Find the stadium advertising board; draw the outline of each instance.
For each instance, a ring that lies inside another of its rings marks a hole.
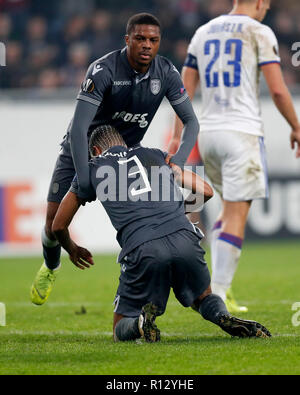
[[[13,133],[3,133],[0,160],[0,254],[33,253],[40,253],[40,237],[45,218],[46,198],[51,175],[61,140],[73,113],[74,105],[73,101],[56,103],[52,102],[17,104],[18,117],[16,118],[16,104],[6,103],[1,105],[0,114],[3,121],[3,130],[9,130],[13,123],[19,132],[17,145]],[[300,162],[295,159],[289,145],[289,129],[274,107],[271,100],[265,100],[262,107],[266,131],[266,145],[268,158],[270,197],[269,202],[261,201],[254,202],[250,214],[247,235],[248,239],[262,240],[300,237],[300,185],[299,170]],[[117,252],[119,248],[115,238],[115,232],[100,204],[93,203],[82,209],[71,227],[77,241],[96,252]],[[154,119],[144,140],[144,146],[164,148],[165,139],[173,120],[172,110],[167,102],[162,107]],[[209,230],[218,210],[218,200],[216,196],[206,207],[203,215],[206,219],[206,229]],[[296,101],[296,108],[300,108],[300,100]],[[195,109],[201,104],[195,103]],[[35,115],[39,112],[39,118]]]
[[[296,177],[271,176],[270,181],[270,197],[268,201],[258,201],[253,205],[250,216],[248,225],[247,236],[253,239],[268,239],[299,238],[300,234],[300,179]]]

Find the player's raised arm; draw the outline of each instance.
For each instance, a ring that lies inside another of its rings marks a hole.
[[[269,63],[261,66],[265,79],[269,88],[270,93],[273,100],[275,104],[280,112],[284,117],[292,128],[291,137],[290,136],[292,149],[293,149],[297,146],[296,158],[300,158],[300,124],[293,103],[292,98],[284,80],[281,69],[280,64],[276,63]]]
[[[77,267],[82,270],[89,267],[94,264],[91,253],[84,248],[77,246],[75,242],[71,239],[70,234],[68,228],[79,208],[82,202],[77,196],[74,192],[69,191],[63,200],[60,205],[52,226],[52,230],[61,245],[69,254],[70,259],[73,263]]]

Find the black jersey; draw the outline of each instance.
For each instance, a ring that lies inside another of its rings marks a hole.
[[[89,200],[94,200],[98,197],[110,218],[112,224],[117,231],[117,239],[122,249],[119,261],[135,248],[148,241],[157,239],[182,229],[195,231],[195,227],[186,219],[184,208],[184,201],[181,192],[175,182],[172,170],[165,163],[165,154],[160,150],[140,147],[128,149],[120,146],[112,148],[90,162],[90,175],[92,186]],[[70,190],[76,193],[78,187],[76,177]]]
[[[88,70],[87,74],[77,98],[79,100],[83,100],[98,106],[98,109],[95,117],[89,128],[89,134],[97,127],[101,125],[108,124],[114,126],[122,136],[129,147],[135,146],[140,143],[144,136],[164,97],[168,99],[170,103],[173,107],[182,103],[189,97],[184,87],[180,74],[172,63],[167,59],[158,55],[154,58],[147,73],[145,74],[139,74],[133,70],[128,61],[126,48],[110,53],[91,64]]]

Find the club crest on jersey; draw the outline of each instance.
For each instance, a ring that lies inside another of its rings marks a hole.
[[[93,80],[89,79],[87,79],[84,83],[83,81],[82,87],[82,91],[88,93],[92,93],[94,91],[95,87]]]
[[[96,64],[93,68],[92,74],[93,76],[98,73],[98,72],[103,70],[103,67],[102,69],[101,64]]]
[[[161,81],[158,79],[154,79],[150,81],[150,88],[153,95],[155,95],[159,94],[159,93],[161,89]]]

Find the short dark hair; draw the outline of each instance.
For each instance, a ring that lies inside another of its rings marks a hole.
[[[127,35],[131,34],[134,29],[136,25],[151,25],[158,26],[160,30],[161,28],[161,24],[159,20],[154,15],[147,13],[141,13],[134,15],[128,20],[126,31]]]
[[[109,125],[101,125],[95,129],[90,137],[89,146],[90,155],[94,157],[93,146],[99,147],[103,151],[105,151],[113,146],[120,145],[127,147],[123,138],[117,130],[113,126]]]

